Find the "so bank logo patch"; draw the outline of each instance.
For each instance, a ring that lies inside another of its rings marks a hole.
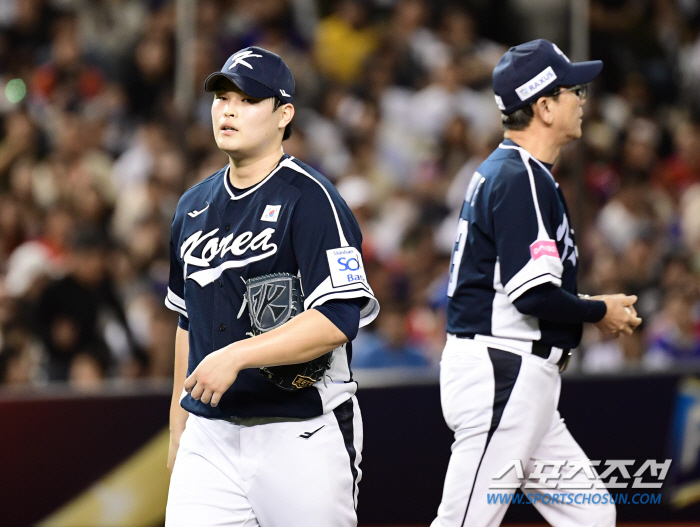
[[[327,257],[331,275],[331,279],[333,287],[338,287],[360,283],[367,286],[367,280],[361,254],[355,247],[345,247],[344,248],[332,249],[327,251]]]

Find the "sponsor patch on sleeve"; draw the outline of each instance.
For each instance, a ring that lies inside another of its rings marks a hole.
[[[553,240],[538,240],[530,245],[530,250],[532,259],[536,260],[543,256],[547,256],[554,257],[559,259],[559,255],[558,250],[556,244]]]
[[[354,284],[361,283],[366,287],[368,286],[365,271],[360,252],[355,247],[345,247],[343,248],[333,249],[326,251],[331,275],[331,281],[334,288]]]

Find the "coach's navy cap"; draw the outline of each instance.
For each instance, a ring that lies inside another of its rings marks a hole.
[[[289,68],[278,55],[262,48],[254,46],[240,50],[230,57],[219,72],[212,73],[205,81],[205,90],[210,92],[215,90],[217,80],[223,77],[231,81],[246,94],[252,97],[262,99],[273,97],[277,97],[284,103],[292,103],[295,90],[295,85],[293,76]]]
[[[544,39],[538,39],[510,48],[500,60],[494,70],[492,79],[494,92],[499,109],[505,114],[509,114],[532,103],[557,86],[573,86],[590,82],[595,79],[602,70],[603,64],[600,60],[576,63],[572,63],[556,45]]]

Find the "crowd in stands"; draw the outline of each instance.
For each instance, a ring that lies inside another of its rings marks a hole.
[[[0,384],[25,385],[67,380],[77,386],[92,387],[106,378],[171,377],[177,316],[163,306],[168,277],[169,227],[181,193],[228,163],[213,141],[210,111],[212,95],[203,91],[203,80],[239,48],[255,44],[280,54],[292,69],[297,83],[292,137],[284,143],[285,151],[317,168],[334,182],[362,225],[365,268],[382,310],[375,324],[362,330],[354,346],[353,367],[436,366],[444,343],[447,276],[456,222],[472,172],[502,138],[501,120],[490,85],[492,69],[507,47],[536,37],[549,38],[568,51],[567,0],[552,0],[542,18],[542,2],[519,0],[463,0],[459,2],[416,0],[199,0],[196,4],[195,36],[183,57],[193,76],[195,100],[185,109],[175,99],[176,49],[176,2],[172,0],[1,0],[0,9],[0,143]],[[644,325],[632,336],[609,341],[588,326],[572,369],[590,373],[665,369],[700,362],[700,0],[590,0],[590,56],[605,61],[604,73],[593,85],[585,109],[584,138],[564,150],[554,170],[571,208],[580,253],[580,291],[590,294],[635,293]]]

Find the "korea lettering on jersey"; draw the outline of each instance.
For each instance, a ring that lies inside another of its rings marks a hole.
[[[540,284],[549,283],[575,294],[578,253],[564,197],[547,167],[513,142],[506,139],[478,169],[470,183],[460,218],[452,257],[448,290],[448,332],[458,334],[474,334],[528,342],[537,341],[564,348],[574,348],[578,343],[582,329],[581,324],[564,324],[541,320],[520,313],[512,303],[524,293]],[[475,310],[471,306],[489,306],[488,310]]]
[[[355,218],[334,187],[320,174],[294,158],[285,155],[275,170],[264,180],[250,189],[236,191],[229,186],[227,169],[223,169],[186,192],[179,203],[172,227],[171,242],[171,269],[166,305],[186,317],[189,324],[189,374],[206,355],[233,342],[247,338],[251,329],[245,301],[245,279],[282,272],[300,276],[305,297],[304,309],[311,309],[330,300],[360,298],[366,299],[361,311],[361,327],[376,318],[379,307],[367,280],[362,259],[360,230]],[[325,413],[351,397],[357,388],[350,371],[351,343],[335,350],[325,381],[298,392],[286,392],[271,384],[255,369],[243,370],[215,409],[184,394],[181,404],[188,411],[206,417],[311,417]]]

